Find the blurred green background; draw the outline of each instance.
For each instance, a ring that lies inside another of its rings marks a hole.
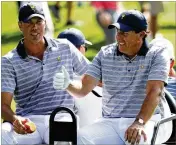
[[[90,46],[88,49],[86,56],[87,56],[89,60],[92,60],[93,58],[100,49],[101,45],[105,45],[104,37],[103,33],[101,29],[98,25],[95,18],[95,13],[94,8],[90,6],[90,2],[88,2],[84,1],[82,7],[78,7],[76,0],[74,3],[74,7],[72,17],[72,19],[76,21],[80,20],[84,22],[83,25],[79,26],[68,26],[70,27],[74,27],[80,29],[85,35],[87,39],[91,41],[94,45]],[[1,55],[5,54],[12,49],[15,48],[18,42],[21,38],[22,36],[20,30],[19,32],[17,21],[18,23],[18,11],[17,2],[9,1],[5,1],[1,2]],[[176,2],[172,1],[174,2],[165,1],[164,3],[163,1],[164,7],[164,12],[159,14],[158,18],[159,30],[158,32],[163,34],[165,38],[169,39],[173,44],[175,49],[175,54],[176,52]],[[58,37],[56,36],[63,30],[67,28],[65,25],[66,21],[66,2],[62,1],[64,2],[60,2],[61,6],[61,14],[60,12],[61,17],[61,21],[56,23],[56,21],[51,12],[51,14],[54,24],[55,29],[54,33],[54,37]],[[138,2],[125,1],[121,3],[123,5],[125,9],[136,9],[140,10],[140,6]],[[55,3],[50,1],[48,4],[51,5]],[[13,108],[15,108],[14,103],[13,104]]]
[[[84,22],[84,24],[80,26],[71,26],[69,27],[74,27],[80,29],[85,35],[87,39],[91,41],[94,45],[90,47],[86,55],[91,61],[95,55],[100,48],[101,46],[105,44],[104,37],[103,33],[101,29],[97,24],[95,17],[95,13],[94,8],[90,6],[89,2],[83,2],[83,3],[82,7],[78,7],[76,0],[74,3],[74,7],[72,17],[73,20],[80,20]],[[18,23],[18,11],[17,2],[11,2],[7,1],[5,2],[1,2],[2,10],[2,21],[1,27],[2,25],[1,41],[2,55],[3,55],[15,47],[21,37],[21,33],[18,28],[17,21]],[[175,47],[176,45],[176,2],[169,2],[165,1],[164,4],[164,12],[159,14],[158,21],[159,26],[159,30],[158,32],[163,34],[165,38],[169,39],[173,44]],[[65,26],[66,20],[66,2],[60,2],[61,8],[61,21],[57,23],[56,24],[55,19],[51,13],[53,20],[55,28],[54,37],[57,37],[58,34],[67,27]],[[131,1],[125,2],[121,2],[125,9],[136,9],[140,10],[140,6],[138,2],[129,2]],[[50,1],[48,4],[51,5],[55,3]]]

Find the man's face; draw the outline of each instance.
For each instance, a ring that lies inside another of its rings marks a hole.
[[[20,29],[23,33],[25,40],[30,41],[32,43],[36,43],[40,42],[43,38],[45,31],[45,26],[46,24],[44,20],[38,17],[33,17],[35,18],[32,18],[26,22],[19,22],[19,27]]]
[[[139,49],[138,47],[142,40],[142,36],[141,38],[139,33],[135,33],[135,31],[132,31],[124,32],[120,30],[117,30],[116,40],[117,40],[119,47],[119,51],[127,55],[133,55],[138,54],[136,53],[140,50]]]

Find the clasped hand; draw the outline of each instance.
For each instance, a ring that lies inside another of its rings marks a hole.
[[[26,124],[27,122],[31,122],[31,120],[30,119],[19,116],[18,115],[13,123],[13,128],[16,133],[20,134],[24,134],[31,133],[31,132],[30,128],[27,128]]]
[[[144,138],[144,142],[145,140],[146,142],[147,138],[146,134],[144,130],[144,125],[137,123],[139,122],[135,122],[126,130],[125,135],[125,140],[132,145],[136,144],[134,143],[139,144],[140,140],[141,140],[141,136],[145,137]]]
[[[61,71],[57,72],[54,76],[53,81],[53,87],[56,89],[61,90],[65,89],[69,86],[70,82],[70,78],[69,74],[63,65],[61,68]]]

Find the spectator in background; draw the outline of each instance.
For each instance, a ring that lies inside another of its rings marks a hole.
[[[82,127],[89,124],[93,123],[94,120],[101,116],[101,110],[102,102],[101,104],[102,98],[101,98],[96,97],[93,93],[95,92],[99,94],[100,96],[102,93],[102,88],[98,86],[96,86],[93,91],[93,92],[90,93],[83,98],[81,99],[75,98],[75,107],[77,111],[78,109],[77,115],[78,115],[80,119],[79,124],[80,126],[78,127]],[[87,46],[92,44],[91,42],[86,40],[84,34],[79,30],[75,28],[69,28],[65,30],[58,35],[58,38],[63,38],[68,39],[71,43],[75,45],[76,48],[84,55],[87,50]],[[79,80],[81,79],[80,75],[79,77],[75,74],[74,80]],[[92,107],[90,108],[89,106],[91,105]]]
[[[73,11],[73,1],[68,1],[66,2],[67,4],[67,11],[66,24],[65,23],[66,26],[73,25],[76,23],[71,19]],[[60,5],[60,1],[58,1],[54,4],[56,5],[51,6],[50,8],[54,16],[57,20],[58,21],[60,21],[61,17],[60,19],[60,12],[61,6]]]
[[[122,5],[120,5],[120,2],[112,1],[92,1],[91,4],[95,9],[96,13],[96,19],[99,25],[102,29],[105,37],[106,44],[110,44],[115,42],[115,36],[116,32],[115,29],[110,30],[108,29],[108,25],[116,21],[117,18],[120,12],[119,10],[121,9]]]
[[[139,2],[141,6],[141,12],[143,12],[147,19],[149,23],[149,30],[151,31],[151,35],[148,36],[152,38],[149,39],[151,39],[155,38],[155,36],[158,30],[158,17],[159,13],[164,12],[163,2],[161,1],[141,1]]]
[[[69,28],[65,30],[59,34],[57,38],[64,38],[69,40],[84,56],[85,54],[85,53],[87,50],[87,45],[92,45],[92,43],[91,42],[86,40],[84,34],[79,30],[75,28]]]

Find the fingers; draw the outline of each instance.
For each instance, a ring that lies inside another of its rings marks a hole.
[[[127,133],[128,129],[125,133],[125,138],[124,136],[126,142],[128,139]]]
[[[65,78],[63,73],[56,73],[55,76],[54,76],[56,81],[59,80],[61,80]]]
[[[26,133],[26,128],[22,123],[20,120],[15,120],[13,123],[13,127],[15,132],[19,134],[26,134],[27,132]]]
[[[62,65],[61,70],[58,74],[57,72],[53,78],[53,86],[54,88],[59,90],[66,89],[68,86],[70,82],[70,79],[69,74],[64,66],[63,67]]]
[[[64,78],[65,78],[63,73],[56,73],[53,79],[53,87],[56,89],[62,89],[64,85]]]
[[[138,129],[134,129],[132,135],[130,139],[129,139],[131,143],[131,145],[134,145],[136,141],[139,129],[138,131]]]
[[[53,79],[56,84],[63,83],[64,82],[64,78],[63,74],[59,73],[56,73],[54,77],[53,78]]]
[[[68,72],[64,66],[62,66],[62,72],[64,73],[64,77],[67,79],[71,78],[70,77]]]
[[[136,129],[128,129],[125,135],[125,140],[129,142],[130,143],[132,144],[130,145],[134,145],[136,141],[138,133],[139,130],[135,128]]]
[[[138,145],[141,139],[141,130],[139,130],[139,131],[136,138],[136,145]]]
[[[147,140],[147,136],[145,132],[144,131],[143,129],[141,133],[142,134],[144,138],[144,142],[148,141]]]
[[[139,144],[141,140],[141,136],[145,137],[144,138],[144,142],[148,141],[147,140],[147,136],[145,132],[143,127],[142,126],[138,127],[140,126],[136,127],[138,126],[130,126],[125,133],[125,137],[124,135],[125,141],[127,141],[132,145],[136,144],[137,145]]]
[[[67,72],[66,68],[62,65],[61,69],[63,73]]]
[[[133,130],[131,129],[129,129],[127,133],[128,133],[127,136],[127,140],[130,144],[131,142],[132,136],[133,134]]]

